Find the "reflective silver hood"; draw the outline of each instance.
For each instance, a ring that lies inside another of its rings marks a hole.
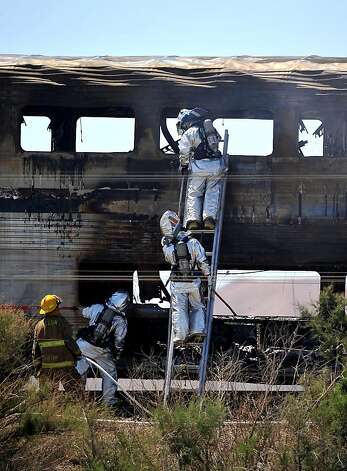
[[[114,293],[111,296],[106,302],[106,306],[115,311],[125,313],[128,307],[129,307],[130,301],[129,293],[126,291],[119,290]]]
[[[175,229],[180,222],[178,215],[173,211],[167,209],[161,217],[160,222],[160,228],[163,235],[167,237],[173,237]]]

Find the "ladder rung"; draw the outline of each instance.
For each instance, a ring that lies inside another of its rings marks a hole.
[[[187,363],[181,363],[183,364],[175,365],[174,366],[174,370],[183,370],[198,371],[199,369],[199,365]]]
[[[193,342],[187,342],[183,345],[186,347],[201,347],[203,346],[203,342],[195,342],[191,341]],[[204,336],[203,338],[205,338]]]
[[[183,350],[187,347],[192,347],[199,346],[199,347],[203,346],[204,340],[200,341],[193,341],[195,340],[185,342],[180,345],[174,345],[175,350]],[[201,336],[200,338],[205,339],[205,336]]]
[[[214,234],[215,230],[213,229],[197,229],[195,230],[190,230],[188,231],[192,233],[193,234]]]

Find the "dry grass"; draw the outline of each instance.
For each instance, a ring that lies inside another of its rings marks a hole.
[[[341,471],[347,468],[347,384],[343,369],[306,369],[303,374],[295,373],[293,377],[305,385],[305,393],[282,395],[268,392],[235,394],[209,393],[200,401],[190,394],[177,392],[172,395],[170,407],[162,408],[160,394],[141,394],[135,397],[147,408],[151,408],[152,416],[136,421],[120,420],[119,411],[107,409],[90,400],[81,400],[56,392],[49,383],[39,391],[26,388],[30,367],[25,361],[25,346],[31,328],[21,313],[6,308],[0,311],[0,332],[7,346],[1,350],[2,360],[8,368],[7,376],[3,375],[0,386],[0,470],[12,471],[19,470],[37,471],[45,470],[134,471],[260,471]],[[288,351],[298,344],[298,334],[295,330],[288,336],[284,331],[273,339],[275,347],[281,348],[284,353],[278,356],[266,351],[259,365],[259,381],[273,384],[277,382]],[[238,353],[227,352],[215,357],[209,373],[209,379],[228,381],[243,381],[249,373]],[[159,377],[161,362],[152,355],[134,368],[133,377]],[[303,365],[297,364],[295,372]],[[17,321],[22,325],[19,330]]]
[[[16,367],[25,365],[31,345],[32,322],[26,318],[23,311],[14,307],[6,305],[0,305],[0,380],[8,374],[12,372]]]
[[[5,470],[74,470],[87,469],[96,471],[109,470],[130,471],[169,470],[208,471],[249,470],[294,471],[299,470],[344,470],[347,463],[347,455],[342,441],[347,425],[347,402],[344,395],[336,389],[341,383],[333,383],[330,374],[321,373],[320,377],[307,375],[305,379],[306,390],[303,394],[272,398],[264,393],[256,395],[244,395],[236,401],[212,397],[201,400],[187,400],[168,408],[158,407],[153,410],[154,418],[146,422],[119,420],[117,413],[101,408],[92,402],[77,403],[62,395],[53,394],[48,390],[34,393],[23,390],[18,391],[20,383],[15,384],[1,396],[0,409],[8,413],[1,415],[1,441],[0,462]],[[12,408],[2,399],[9,395]]]

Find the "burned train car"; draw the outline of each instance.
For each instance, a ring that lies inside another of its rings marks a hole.
[[[250,58],[110,57],[88,58],[0,56],[0,178],[0,221],[1,243],[0,302],[35,306],[42,295],[52,291],[64,297],[66,315],[76,322],[80,319],[76,307],[102,300],[116,287],[132,288],[133,272],[138,270],[141,301],[159,297],[163,293],[158,270],[167,269],[162,258],[158,220],[164,209],[177,209],[181,182],[175,142],[168,125],[181,108],[200,106],[209,109],[216,120],[268,121],[272,129],[270,150],[264,155],[240,154],[232,150],[237,134],[231,130],[229,152],[232,156],[230,161],[220,264],[221,269],[247,269],[314,270],[322,273],[347,271],[347,61],[341,58]],[[102,134],[104,120],[96,131],[82,127],[91,118],[107,118],[116,124],[107,137],[115,142],[115,148],[105,151],[103,146],[85,150],[79,145],[89,134]],[[39,117],[47,120],[42,132],[50,136],[44,150],[22,144],[25,125]],[[320,121],[314,135],[323,139],[322,151],[317,155],[305,156],[304,140],[299,138],[307,120]],[[256,142],[259,136],[247,133],[247,140]],[[165,147],[159,143],[161,132],[167,141]],[[125,134],[131,139],[117,147]]]

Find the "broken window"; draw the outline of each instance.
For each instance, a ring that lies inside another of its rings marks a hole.
[[[46,116],[34,116],[26,115],[22,117],[20,138],[20,142],[21,148],[25,151],[40,151],[51,152],[51,141],[52,139],[50,126],[51,122],[50,118]]]
[[[229,138],[228,153],[232,155],[254,155],[265,156],[271,154],[273,150],[273,120],[270,112],[265,110],[256,112],[240,111],[235,112],[237,118],[218,118],[213,121],[215,127],[223,139],[226,128],[229,132]],[[176,127],[178,110],[167,110],[161,121],[160,144],[160,149],[166,153],[174,153],[174,146],[177,153],[177,142],[179,138]],[[220,144],[220,150],[223,151],[223,144]]]
[[[226,128],[229,132],[229,141],[228,150],[230,155],[268,155],[272,153],[273,149],[273,120],[269,119],[238,119],[234,118],[230,119],[219,118],[213,121],[215,127],[223,139]],[[177,118],[165,118],[166,127],[172,138],[176,142],[179,138],[176,127]],[[161,126],[160,139],[160,148],[166,153],[174,153],[172,146],[165,137]],[[222,152],[222,143],[219,148]]]
[[[131,152],[134,148],[135,119],[128,117],[94,117],[87,116],[78,118],[76,126],[76,152]]]
[[[299,124],[298,141],[299,151],[302,156],[323,156],[324,134],[324,126],[321,120],[313,119],[303,119],[305,120],[300,120]]]
[[[236,118],[219,118],[214,120],[214,125],[223,139],[225,130],[226,128],[229,133],[228,154],[233,155],[267,156],[273,153],[273,119],[258,119]],[[222,143],[219,149],[222,150]]]
[[[176,124],[177,122],[177,118],[164,118],[164,122],[166,125],[167,130],[171,136],[171,137],[176,143],[180,138],[180,136],[178,136]],[[160,133],[160,148],[163,152],[172,154],[176,152],[173,148],[173,147],[171,139],[169,139],[171,142],[168,142],[168,140],[165,136],[163,130],[163,126],[161,126]]]

